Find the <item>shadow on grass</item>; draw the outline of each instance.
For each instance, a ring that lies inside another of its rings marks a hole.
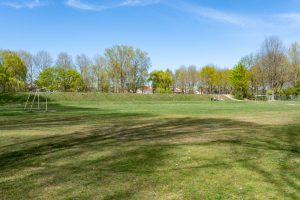
[[[87,123],[96,119],[104,120],[107,119],[121,118],[144,117],[153,117],[154,115],[147,113],[138,113],[134,112],[126,113],[122,113],[107,109],[91,108],[83,108],[75,106],[67,106],[56,103],[52,103],[48,106],[50,107],[48,114],[43,111],[45,110],[37,111],[36,108],[31,112],[26,111],[21,107],[9,107],[7,106],[0,110],[0,117],[10,116],[10,118],[0,120],[0,130],[14,130],[30,128],[34,129],[35,128],[44,127],[48,128]]]
[[[279,173],[275,174],[270,170],[267,169],[267,168],[257,164],[255,162],[247,161],[243,163],[244,167],[261,175],[264,179],[268,183],[275,186],[278,192],[284,196],[295,200],[300,198],[300,165],[297,161],[300,157],[300,124],[292,125],[274,127],[270,127],[264,128],[266,132],[270,133],[269,138],[260,139],[256,139],[254,143],[248,142],[243,142],[238,145],[245,145],[249,148],[243,148],[242,154],[252,155],[256,155],[256,157],[263,159],[266,154],[261,154],[262,151],[270,153],[277,154],[280,152],[281,156],[272,162],[278,164],[272,167],[278,168]],[[236,150],[232,150],[238,154],[242,152]]]
[[[68,134],[39,138],[0,147],[0,172],[1,176],[14,171],[20,171],[32,168],[41,168],[30,175],[18,178],[13,181],[3,182],[0,190],[13,190],[12,188],[20,188],[15,190],[23,190],[22,187],[31,187],[28,189],[34,191],[48,185],[66,185],[70,184],[76,187],[80,185],[86,185],[96,190],[98,183],[116,186],[113,192],[103,194],[102,199],[122,199],[131,198],[140,188],[155,187],[131,182],[137,177],[145,178],[158,173],[165,173],[176,171],[211,169],[220,169],[227,170],[237,165],[260,175],[268,183],[274,186],[280,195],[298,200],[300,189],[299,163],[292,161],[300,157],[299,144],[300,125],[295,125],[271,127],[254,123],[226,119],[210,118],[201,119],[191,118],[178,118],[166,119],[148,118],[152,115],[141,115],[137,113],[112,113],[105,111],[97,110],[96,114],[84,114],[77,116],[51,116],[47,119],[40,116],[31,122],[26,120],[16,121],[0,128],[4,130],[19,130],[23,128],[34,128],[38,127],[49,128],[54,127],[58,128],[76,124],[85,124],[89,121],[94,121],[88,128]],[[183,146],[189,146],[215,148],[223,145],[230,147],[231,153],[226,160],[210,160],[206,163],[190,166],[174,166],[172,159],[177,156],[171,152]],[[276,154],[280,153],[282,162],[278,162],[278,174],[273,174],[273,171],[261,166],[256,161],[268,156],[265,152]],[[68,194],[64,189],[52,195],[69,195],[66,197],[76,197],[73,193],[76,188],[71,188]],[[100,152],[107,153],[93,159],[84,159],[85,155],[92,155]],[[65,159],[76,159],[60,165],[54,165],[59,161]],[[40,179],[45,179],[45,177],[52,177],[43,184],[38,183]],[[107,179],[111,176],[122,177],[120,184],[118,179]],[[122,185],[126,179],[129,184]],[[80,183],[74,183],[74,180],[80,180]],[[95,191],[90,191],[91,195],[95,195]],[[23,186],[25,182],[31,186]]]
[[[25,103],[28,97],[28,94],[24,93],[0,93],[0,105],[11,104],[21,103]],[[42,96],[41,98],[43,98]]]

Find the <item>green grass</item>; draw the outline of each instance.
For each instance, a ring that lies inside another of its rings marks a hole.
[[[300,102],[274,102],[270,104],[266,102],[209,102],[210,96],[180,95],[175,96],[169,95],[148,96],[138,95],[88,94],[56,93],[50,95],[51,101],[49,106],[51,113],[22,111],[25,95],[0,95],[0,199],[174,199],[300,199]]]

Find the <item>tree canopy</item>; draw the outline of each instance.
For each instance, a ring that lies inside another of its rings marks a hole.
[[[153,82],[152,83],[153,91],[155,93],[170,93],[171,91],[170,86],[173,81],[169,70],[164,71],[160,70],[155,70],[151,72],[150,75],[149,81]]]
[[[62,67],[48,67],[50,68],[45,68],[39,75],[36,81],[37,86],[42,88],[46,88],[50,90],[69,92],[81,91],[84,87],[83,81],[80,74],[74,69],[66,69]]]
[[[248,93],[248,83],[247,70],[245,66],[241,63],[240,63],[234,67],[231,73],[230,80],[233,90],[232,92],[237,99],[243,99],[247,97]]]
[[[24,63],[20,58],[17,53],[10,51],[1,51],[0,54],[0,90],[3,92],[24,90],[25,86],[26,77],[27,71],[26,65]]]

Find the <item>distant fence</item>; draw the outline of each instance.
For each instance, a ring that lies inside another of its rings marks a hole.
[[[277,95],[276,100],[280,100],[285,101],[287,100],[300,101],[300,96],[291,95],[289,96],[278,96]]]
[[[288,95],[290,96],[277,96],[276,95],[275,100],[282,101],[300,101],[300,96],[292,95]],[[269,95],[257,95],[255,98],[255,100],[260,101],[267,101],[271,100],[271,96]]]

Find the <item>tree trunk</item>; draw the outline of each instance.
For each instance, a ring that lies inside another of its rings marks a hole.
[[[100,79],[98,74],[97,80],[97,84],[98,92],[100,92]]]
[[[271,100],[274,101],[275,99],[275,90],[276,89],[272,88],[272,95]]]

